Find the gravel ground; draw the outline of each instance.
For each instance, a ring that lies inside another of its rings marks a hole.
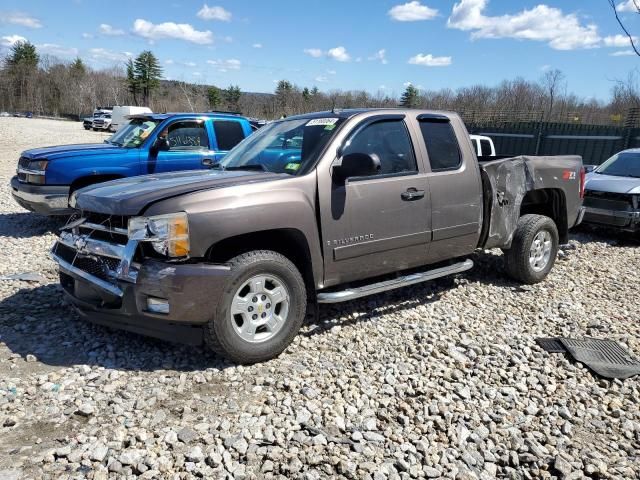
[[[199,348],[189,348],[85,324],[63,303],[53,262],[46,255],[60,223],[24,211],[11,200],[8,184],[21,149],[49,144],[100,141],[102,134],[83,131],[78,123],[0,117],[0,276],[31,271],[41,276],[40,281],[0,280],[0,479],[83,478],[361,478],[365,479],[434,478],[485,479],[496,478],[636,478],[640,477],[640,390],[637,378],[624,381],[604,381],[561,354],[546,354],[533,341],[538,336],[590,336],[615,339],[640,356],[640,314],[638,308],[640,249],[631,238],[584,231],[573,235],[546,283],[524,288],[504,279],[501,255],[495,252],[475,255],[477,267],[468,274],[337,306],[321,308],[319,321],[306,325],[292,346],[279,359],[250,367],[234,366]]]

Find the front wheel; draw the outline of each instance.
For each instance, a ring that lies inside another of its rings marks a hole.
[[[505,251],[505,267],[509,276],[516,280],[526,284],[533,284],[541,282],[547,277],[555,262],[558,251],[559,237],[556,225],[552,219],[541,215],[528,214],[521,217],[518,222],[512,243],[511,248]]]
[[[301,274],[293,263],[281,254],[271,251],[252,251],[238,256],[230,260],[231,268],[231,275],[224,290],[216,311],[204,329],[206,343],[215,352],[237,363],[248,364],[268,360],[278,356],[292,341],[304,321],[307,305],[305,284]]]

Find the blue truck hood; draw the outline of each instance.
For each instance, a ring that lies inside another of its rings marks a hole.
[[[128,150],[111,144],[101,143],[103,144],[87,144],[65,145],[39,148],[27,150],[22,153],[22,156],[32,159],[45,158],[51,160],[56,158],[67,157],[112,154],[121,154]]]
[[[591,172],[587,176],[585,188],[589,190],[628,194],[640,194],[640,178],[626,177],[608,175]]]

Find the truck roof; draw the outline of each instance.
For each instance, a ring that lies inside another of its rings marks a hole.
[[[162,121],[169,118],[191,118],[195,116],[200,117],[220,118],[239,119],[246,120],[246,118],[237,114],[214,112],[169,112],[165,113],[145,113],[129,115],[126,118],[134,119],[139,118],[146,119],[150,119],[158,121]]]
[[[414,114],[419,115],[423,114],[432,115],[444,115],[446,116],[457,115],[457,113],[446,111],[419,109],[415,109],[396,107],[398,108],[364,108],[342,109],[336,109],[332,111],[314,112],[288,117],[288,119],[321,118],[332,116],[347,119],[359,114],[366,113],[394,114]]]

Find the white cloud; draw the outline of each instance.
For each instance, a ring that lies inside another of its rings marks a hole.
[[[198,11],[197,16],[202,19],[207,20],[215,20],[229,22],[232,18],[232,14],[228,11],[222,7],[218,6],[214,6],[210,7],[205,3],[202,8]]]
[[[90,39],[94,38],[94,35],[90,33],[85,32],[80,36],[85,39]]]
[[[133,26],[133,33],[144,38],[151,40],[165,39],[167,38],[178,39],[197,44],[210,44],[214,41],[211,31],[200,31],[196,30],[189,24],[179,24],[172,22],[167,22],[156,24],[143,19],[136,19]]]
[[[622,2],[617,5],[617,10],[620,12],[635,12],[637,13],[640,8],[640,2],[637,0],[627,0],[623,2]]]
[[[483,12],[487,5],[489,0],[461,0],[453,6],[452,13],[448,20],[448,27],[466,31],[472,31],[471,39],[486,38],[512,38],[548,42],[550,47],[559,50],[570,50],[582,48],[595,48],[599,46],[602,40],[599,35],[595,24],[582,25],[576,14],[564,14],[560,9],[541,4],[527,10],[523,10],[516,14],[507,14],[499,16],[485,16]]]
[[[610,47],[614,47],[618,48],[627,47],[631,45],[629,37],[625,35],[618,34],[613,36],[608,36],[603,39],[605,46]],[[634,43],[638,42],[638,37],[632,36]]]
[[[224,73],[230,70],[239,70],[241,67],[241,61],[237,59],[228,59],[226,60],[206,60],[208,64],[215,66],[218,71]]]
[[[69,48],[58,45],[58,44],[45,43],[36,45],[37,49],[41,52],[46,54],[63,57],[70,57],[77,56],[79,52],[78,48],[71,47]]]
[[[323,56],[324,52],[320,49],[315,48],[312,48],[308,49],[304,49],[304,53],[305,53],[310,56],[316,58]]]
[[[174,60],[172,59],[168,59],[163,62],[167,65],[171,65],[174,64]]]
[[[189,61],[188,62],[184,62],[184,66],[190,67],[194,67],[198,65],[195,62]]]
[[[385,90],[387,88],[386,85],[381,85],[377,88],[380,90]]]
[[[448,66],[452,64],[452,57],[448,56],[435,57],[431,54],[423,55],[425,54],[418,54],[408,60],[409,64],[431,67],[439,67]]]
[[[381,49],[373,55],[369,57],[368,56],[368,60],[372,60],[372,61],[376,60],[380,61],[380,63],[384,64],[388,64],[388,60],[386,58],[386,51],[385,49]]]
[[[195,71],[191,73],[193,74],[191,75],[196,76],[201,76],[201,72]]]
[[[0,11],[0,22],[5,23],[31,28],[41,28],[42,24],[40,20],[25,13],[21,12],[4,12]]]
[[[409,87],[407,86],[413,85],[412,82],[407,82],[403,83],[404,88],[405,87]]]
[[[126,54],[130,52],[117,52],[113,51],[103,48],[93,48],[89,50],[89,52],[92,59],[97,61],[104,62],[118,63],[127,61],[129,58],[131,56]]]
[[[421,4],[419,1],[412,1],[404,4],[395,6],[388,11],[388,14],[393,20],[405,22],[428,20],[432,19],[438,15],[438,10]]]
[[[19,35],[12,35],[8,36],[4,36],[3,35],[1,45],[10,47],[19,42],[27,42],[26,38]]]
[[[108,24],[100,24],[99,27],[99,32],[102,34],[110,36],[117,36],[124,35],[125,31],[121,29],[117,29],[112,26]]]
[[[337,74],[336,70],[327,70],[327,74],[331,75],[335,75]]]
[[[317,82],[321,83],[325,83],[328,82],[328,78],[325,76],[318,76],[313,79]]]
[[[350,60],[350,56],[344,46],[339,46],[328,50],[327,57],[328,57],[340,62],[347,62]]]
[[[617,51],[610,54],[610,56],[618,57],[619,56],[631,56],[638,55],[632,50],[620,50],[622,51]]]
[[[255,43],[251,46],[254,48],[258,49],[263,48],[263,45],[260,43]]]
[[[339,47],[332,48],[327,51],[322,50],[317,48],[313,48],[303,49],[304,53],[314,58],[319,58],[325,56],[328,58],[341,62],[348,62],[351,58],[345,47],[341,46],[337,46]]]

